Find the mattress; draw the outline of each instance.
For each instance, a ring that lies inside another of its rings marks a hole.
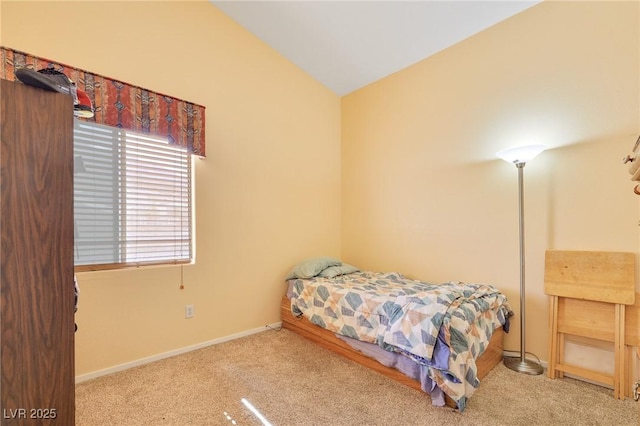
[[[393,366],[411,378],[419,380],[424,391],[430,393],[436,405],[444,404],[443,392],[449,395],[462,410],[479,384],[475,360],[486,348],[494,330],[502,326],[507,331],[512,313],[505,295],[490,285],[453,282],[434,284],[409,279],[398,273],[381,273],[366,271],[359,271],[331,278],[290,279],[288,294],[294,315],[303,315],[313,323],[335,333],[356,349],[379,360],[382,364]]]

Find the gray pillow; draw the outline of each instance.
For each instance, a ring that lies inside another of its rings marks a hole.
[[[315,257],[303,261],[294,266],[292,270],[288,274],[285,279],[287,280],[297,278],[310,278],[318,275],[322,271],[328,267],[341,265],[341,261],[331,257]]]
[[[319,273],[319,277],[332,278],[340,275],[349,274],[360,270],[354,266],[347,264],[343,263],[343,264],[336,266],[331,266],[326,268]]]

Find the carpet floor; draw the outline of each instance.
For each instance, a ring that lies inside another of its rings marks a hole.
[[[599,425],[634,426],[639,424],[639,403],[629,399],[622,401],[614,399],[612,390],[573,379],[552,380],[545,376],[531,376],[514,372],[499,364],[484,379],[463,413],[448,407],[434,407],[427,396],[330,352],[287,330],[270,330],[98,378],[76,385],[76,422],[77,426],[195,425],[252,425],[271,424],[275,426],[339,425],[492,425]],[[255,412],[250,409],[246,402],[254,406]]]

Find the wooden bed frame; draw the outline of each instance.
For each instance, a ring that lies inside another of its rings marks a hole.
[[[340,339],[336,337],[334,333],[316,325],[304,318],[297,318],[292,314],[290,300],[284,295],[281,304],[282,327],[302,336],[327,349],[343,356],[353,361],[388,377],[396,381],[423,392],[419,381],[409,378],[396,369],[386,366],[356,350]],[[483,378],[503,359],[503,342],[504,332],[501,326],[493,333],[488,346],[484,353],[476,360],[479,380]],[[446,404],[451,407],[456,408],[455,402],[449,397],[445,396]]]

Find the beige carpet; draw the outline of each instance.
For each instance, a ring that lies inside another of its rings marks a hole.
[[[261,421],[241,401],[244,397],[274,426],[297,425],[619,425],[638,425],[638,402],[614,400],[612,390],[571,379],[552,380],[544,376],[530,376],[513,372],[500,364],[485,378],[462,414],[448,407],[433,407],[425,395],[342,358],[286,330],[260,333],[85,382],[76,386],[76,424],[80,426],[121,425],[261,425]]]

